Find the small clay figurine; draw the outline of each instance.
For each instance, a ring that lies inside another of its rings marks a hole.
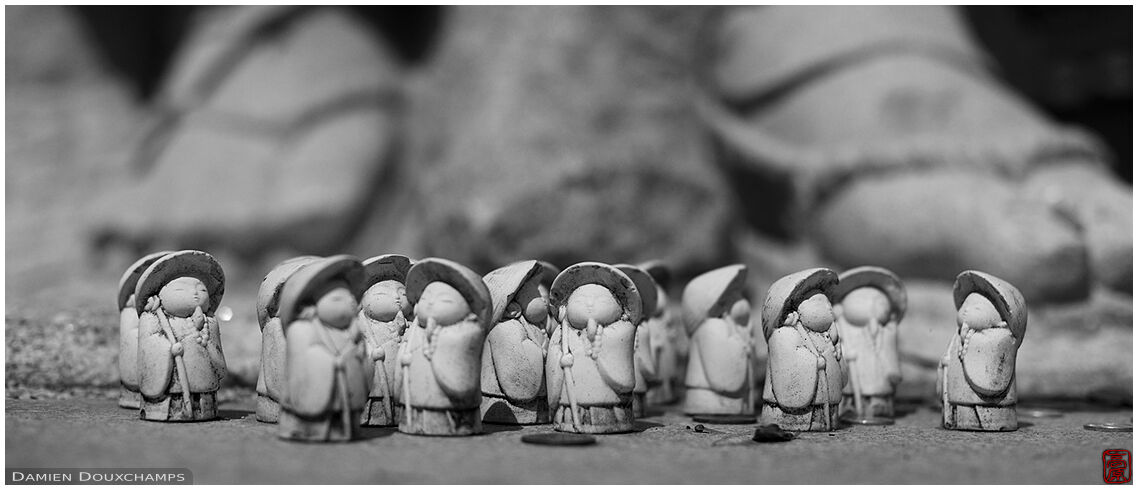
[[[634,348],[635,325],[641,321],[642,303],[639,293],[631,278],[612,266],[595,262],[584,262],[568,267],[557,276],[550,291],[550,298],[558,313],[559,324],[551,338],[546,365],[546,373],[549,404],[554,413],[555,430],[579,433],[617,433],[632,431],[635,417],[632,408],[632,395],[635,383]]]
[[[121,387],[118,405],[123,408],[139,409],[141,404],[141,396],[139,392],[138,351],[139,325],[139,315],[136,305],[135,292],[138,281],[145,270],[155,261],[171,252],[161,251],[141,258],[129,267],[119,281],[117,304],[120,314],[120,334],[118,363]]]
[[[838,427],[839,409],[846,377],[841,361],[840,335],[835,321],[830,299],[832,292],[838,281],[837,275],[829,269],[817,268],[801,271],[781,278],[771,285],[763,305],[762,318],[764,334],[768,344],[767,374],[763,392],[763,405],[760,424],[776,424],[783,429],[795,431],[829,431]]]
[[[359,431],[360,415],[367,401],[373,366],[367,356],[363,335],[355,321],[364,284],[364,266],[354,257],[345,254],[320,259],[302,267],[289,277],[282,289],[278,311],[286,337],[285,390],[279,421],[279,435],[285,439],[313,442],[338,442],[352,440]]]
[[[965,271],[958,275],[954,284],[953,297],[957,312],[958,331],[954,336],[940,365],[938,382],[943,402],[943,426],[948,429],[982,431],[1013,431],[1018,429],[1016,406],[1015,366],[1017,352],[1026,332],[1028,314],[1023,297],[1017,288],[994,276],[978,271]]]
[[[256,387],[257,401],[255,416],[258,421],[269,423],[277,423],[279,419],[280,405],[285,387],[285,363],[286,341],[282,324],[278,315],[280,293],[287,279],[302,267],[320,259],[314,256],[301,256],[285,260],[268,272],[260,284],[257,300],[257,317],[262,335],[260,364],[261,368],[259,373]]]
[[[546,349],[548,341],[545,329],[549,316],[549,308],[539,289],[544,269],[537,261],[529,260],[515,263],[495,270],[483,277],[493,303],[492,323],[482,351],[481,388],[482,393],[481,412],[483,422],[503,424],[542,424],[551,421],[546,393],[544,369]]]
[[[224,294],[224,272],[212,255],[200,251],[184,250],[167,254],[152,263],[139,278],[135,294],[139,318],[138,362],[142,419],[158,421],[198,421],[215,419],[217,415],[216,393],[227,374],[226,364],[222,349],[218,320],[213,316]]]
[[[399,368],[398,357],[399,344],[412,314],[412,307],[407,298],[405,282],[412,261],[407,257],[396,253],[369,258],[363,262],[365,273],[364,285],[366,289],[361,301],[358,324],[365,337],[369,362],[374,364],[374,375],[368,400],[362,415],[361,425],[384,427],[398,425],[398,420],[395,415],[395,393],[400,387],[394,382]]]
[[[537,260],[538,264],[542,267],[542,272],[540,282],[538,286],[539,292],[549,308],[549,313],[546,325],[546,335],[547,339],[557,327],[556,313],[549,299],[549,292],[553,282],[558,274],[560,273],[560,269],[547,261]]]
[[[400,366],[395,383],[402,388],[398,392],[399,431],[411,434],[447,436],[461,436],[481,433],[481,400],[480,381],[482,350],[491,319],[493,306],[486,286],[480,277],[464,266],[445,259],[429,258],[418,262],[407,273],[407,295],[414,307],[415,317],[404,336],[399,353]]]
[[[709,271],[692,279],[684,289],[682,300],[684,326],[692,340],[685,381],[686,389],[684,413],[691,415],[753,415],[755,401],[752,378],[753,334],[750,319],[750,303],[744,294],[747,269],[744,265],[736,264]]]
[[[671,280],[671,271],[662,261],[654,260],[642,263],[638,266],[646,271],[654,280],[657,300],[655,311],[645,313],[648,318],[645,323],[647,329],[651,332],[648,336],[651,355],[655,362],[655,379],[648,379],[648,390],[646,397],[648,405],[665,405],[673,403],[678,400],[677,394],[683,381],[681,376],[680,345],[687,345],[687,338],[680,321],[675,321],[669,306],[669,298],[664,287]]]
[[[642,301],[642,315],[640,323],[636,325],[636,332],[634,340],[635,382],[633,393],[633,412],[636,417],[644,417],[646,413],[647,402],[646,397],[649,385],[658,381],[657,363],[653,349],[656,340],[651,337],[653,333],[647,326],[648,315],[655,312],[657,308],[656,283],[646,271],[638,267],[625,264],[617,264],[616,268],[628,276],[636,286]]]
[[[894,417],[893,398],[895,389],[901,378],[898,344],[898,325],[906,311],[907,299],[905,288],[899,278],[891,272],[879,267],[865,266],[849,270],[841,274],[833,293],[835,318],[839,328],[842,353],[848,368],[848,379],[843,392],[842,413],[852,412],[854,421],[870,421],[882,418],[888,419]]]

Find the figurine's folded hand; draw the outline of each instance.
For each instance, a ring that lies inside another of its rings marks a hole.
[[[817,369],[822,370],[826,368],[827,364],[827,362],[825,358],[821,356],[817,356],[819,357],[816,357],[816,365]]]
[[[574,363],[574,358],[571,353],[567,353],[561,357],[560,362],[560,367],[565,368],[572,367]]]
[[[383,348],[378,348],[373,350],[370,354],[371,360],[374,362],[382,361],[385,360],[385,352]]]
[[[171,346],[170,351],[173,356],[179,356],[183,354],[184,350],[182,344],[179,342],[174,342]]]

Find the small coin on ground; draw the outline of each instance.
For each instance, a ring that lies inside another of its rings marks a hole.
[[[1099,422],[1097,423],[1089,423],[1084,425],[1084,429],[1088,430],[1108,432],[1132,432],[1132,423],[1116,422]]]
[[[755,442],[784,442],[792,440],[796,437],[794,433],[781,429],[777,424],[770,424],[757,427],[752,438]]]
[[[879,426],[892,425],[896,422],[892,419],[883,417],[868,417],[846,416],[841,418],[842,421],[850,424],[859,425]]]
[[[541,445],[566,446],[579,446],[595,444],[597,439],[591,435],[553,432],[551,433],[542,433],[525,435],[521,437],[522,442]]]
[[[1039,409],[1028,409],[1020,411],[1023,416],[1029,418],[1058,418],[1063,416],[1063,412],[1058,410],[1041,408]]]
[[[754,424],[758,419],[752,415],[730,414],[706,414],[692,416],[692,419],[696,422],[712,424]]]

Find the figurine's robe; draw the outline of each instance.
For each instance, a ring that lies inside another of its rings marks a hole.
[[[482,330],[477,322],[465,320],[450,326],[440,326],[432,355],[429,359],[422,350],[428,343],[425,327],[413,326],[408,329],[405,335],[406,348],[412,359],[409,368],[410,406],[434,410],[461,410],[478,409],[481,402],[480,380],[482,351],[484,339]],[[396,383],[400,388],[396,393],[400,403],[406,403],[404,391],[404,369],[397,370]]]
[[[751,341],[749,337],[744,338],[732,332],[736,327],[722,318],[708,318],[698,325],[692,335],[690,351],[685,383],[688,388],[696,388],[709,389],[720,394],[736,397],[745,395],[750,386],[747,375],[750,358],[748,349]]]
[[[330,328],[320,324],[318,320],[295,320],[288,327],[287,338],[286,372],[287,386],[283,408],[302,417],[315,418],[343,411],[345,394],[349,411],[361,410],[366,403],[372,371],[370,363],[365,357],[362,335],[354,323],[346,329]],[[338,375],[336,367],[337,358],[343,364],[343,373]]]
[[[285,361],[286,341],[279,317],[271,317],[265,324],[262,330],[261,359],[261,369],[257,389],[258,394],[266,396],[279,403],[283,399],[285,382]]]
[[[500,322],[492,328],[487,336],[482,353],[481,386],[482,393],[506,398],[512,403],[521,404],[545,395],[545,378],[544,374],[545,352],[544,347],[537,342],[545,343],[543,330],[516,318]]]
[[[845,381],[845,374],[837,357],[834,345],[819,333],[813,333],[803,328],[813,339],[815,344],[821,348],[821,354],[825,362],[825,373],[818,369],[814,345],[808,346],[809,339],[793,327],[779,327],[774,330],[768,340],[767,378],[764,387],[763,398],[765,402],[793,409],[805,408],[812,405],[835,404],[840,402]]]
[[[861,396],[889,396],[894,394],[895,386],[889,379],[891,375],[900,377],[900,364],[897,343],[897,325],[891,322],[881,327],[876,340],[872,336],[869,325],[861,326],[853,325],[840,316],[837,321],[839,328],[844,357],[848,360],[849,370],[849,378],[844,390],[845,395],[854,395],[853,383],[857,382]]]
[[[953,404],[999,406],[1015,405],[1017,398],[1014,380],[1017,349],[1014,337],[1007,328],[990,328],[974,333],[971,338],[962,362],[959,354],[962,343],[958,333],[949,345],[945,377],[945,388],[948,402]]]
[[[181,343],[183,350],[182,356],[190,391],[194,393],[216,392],[227,373],[225,361],[221,346],[220,335],[217,321],[206,322],[205,316],[193,316],[186,318],[167,316],[171,329],[177,341]],[[168,339],[156,313],[142,312],[139,322],[139,365],[140,391],[146,398],[160,398],[169,393],[182,393],[183,389],[171,350],[172,342]],[[203,345],[195,339],[199,325],[209,329],[209,340]]]
[[[138,391],[139,387],[138,356],[140,318],[135,307],[126,307],[120,313],[120,331],[118,365],[121,383],[132,391]]]
[[[564,372],[560,365],[562,354],[561,342],[566,341],[574,360],[571,370],[573,378],[575,399],[578,404],[603,406],[620,404],[635,388],[634,343],[635,328],[630,322],[620,320],[605,327],[600,350],[595,360],[589,354],[590,343],[584,331],[570,328],[568,335],[562,336],[562,326],[558,327],[551,339],[546,364],[546,373],[549,404],[551,408],[560,405],[569,407],[570,401],[568,394],[569,387],[564,378]]]
[[[373,398],[384,398],[390,394],[393,398],[399,386],[395,381],[399,367],[398,353],[401,336],[406,324],[401,315],[388,322],[379,321],[368,317],[361,312],[357,321],[364,333],[367,348],[368,360],[372,359],[371,352],[382,350],[384,354],[383,360],[374,362],[374,369],[369,396]],[[383,383],[387,383],[386,389]]]
[[[646,393],[650,384],[655,384],[659,381],[658,376],[656,353],[659,347],[659,341],[654,338],[655,333],[645,321],[636,329],[635,352],[635,361],[636,367],[634,392],[639,393]]]

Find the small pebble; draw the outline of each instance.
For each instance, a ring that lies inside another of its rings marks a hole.
[[[755,442],[784,442],[792,440],[796,437],[794,433],[781,429],[777,424],[770,424],[757,427],[752,438]]]

